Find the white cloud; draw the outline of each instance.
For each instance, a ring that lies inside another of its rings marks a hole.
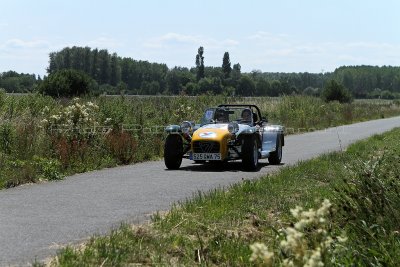
[[[285,43],[287,42],[286,37],[287,39],[288,35],[282,34],[273,34],[268,32],[262,31],[258,31],[258,32],[254,34],[247,37],[246,38],[246,39],[251,40],[255,42],[262,43],[272,42],[277,43]]]
[[[97,48],[114,49],[120,47],[124,45],[123,43],[115,39],[106,37],[100,37],[93,40],[87,42],[87,45],[92,48],[99,47]]]
[[[325,42],[311,42],[308,40],[303,40],[284,34],[276,34],[260,31],[244,38],[242,45],[248,51],[241,51],[239,62],[243,62],[242,66],[245,71],[255,68],[265,71],[285,71],[289,72],[293,71],[297,72],[301,71],[320,72],[322,68],[327,71],[332,71],[336,68],[343,65],[358,65],[362,64],[375,65],[397,65],[400,60],[400,44],[393,44],[374,42],[360,41],[338,42],[333,41]]]
[[[143,46],[147,48],[158,49],[174,46],[179,48],[181,46],[202,46],[208,49],[218,49],[224,47],[233,47],[238,45],[240,43],[236,40],[232,39],[227,39],[219,40],[212,38],[199,35],[188,35],[170,32],[158,37],[152,38],[144,42]]]
[[[49,47],[50,46],[48,42],[44,40],[30,40],[14,39],[10,39],[1,44],[0,42],[0,49],[3,50],[7,50],[26,49],[45,49]]]

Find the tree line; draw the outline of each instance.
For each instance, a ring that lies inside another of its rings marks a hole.
[[[65,48],[59,51],[50,53],[49,58],[48,77],[62,70],[74,70],[85,74],[89,80],[84,82],[90,86],[88,91],[94,94],[120,94],[118,93],[153,95],[159,94],[174,95],[187,95],[218,94],[248,96],[276,96],[292,94],[321,95],[322,89],[332,79],[345,87],[357,98],[395,98],[400,96],[400,67],[385,66],[381,67],[373,66],[345,66],[337,68],[334,72],[320,73],[276,73],[254,70],[248,73],[242,73],[240,63],[232,64],[228,52],[224,53],[221,58],[221,66],[206,66],[206,50],[200,46],[194,58],[194,67],[189,68],[177,66],[169,69],[166,64],[154,63],[134,59],[127,57],[120,57],[115,53],[110,53],[105,49],[92,49],[88,47],[74,47]],[[35,90],[41,82],[40,78],[30,74],[19,74],[11,71],[0,75],[0,86],[10,92],[22,92]],[[63,72],[70,77],[82,77],[71,73]],[[57,84],[57,80],[52,79],[52,85]]]
[[[33,91],[37,86],[37,84],[41,82],[41,77],[34,74],[16,73],[18,72],[12,71],[8,71],[6,72],[0,73],[0,88],[4,88],[7,92],[24,93]]]

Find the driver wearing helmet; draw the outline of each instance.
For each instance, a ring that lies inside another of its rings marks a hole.
[[[243,110],[241,116],[242,118],[242,122],[247,123],[252,123],[252,116],[253,114],[251,110],[247,108]]]
[[[215,117],[217,122],[228,122],[229,120],[228,115],[226,111],[222,109],[218,109],[216,112],[216,113]]]

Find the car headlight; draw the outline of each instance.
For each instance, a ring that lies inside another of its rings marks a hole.
[[[239,131],[239,127],[238,123],[234,122],[232,122],[228,124],[228,131],[232,134],[234,134],[238,132]]]
[[[180,125],[182,133],[187,134],[191,132],[192,128],[192,124],[190,122],[186,121],[184,121],[184,123],[183,121],[181,125]]]

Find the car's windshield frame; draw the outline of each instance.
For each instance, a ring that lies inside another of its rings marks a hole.
[[[252,125],[257,122],[253,121],[254,117],[253,114],[255,113],[254,111],[258,112],[258,109],[254,110],[251,106],[245,105],[247,106],[228,106],[224,107],[220,106],[216,108],[210,108],[206,109],[201,121],[201,125],[209,124],[237,122],[237,123],[244,124]],[[242,118],[246,110],[251,114],[247,119]],[[258,120],[260,119],[260,114],[259,116],[256,112]]]

